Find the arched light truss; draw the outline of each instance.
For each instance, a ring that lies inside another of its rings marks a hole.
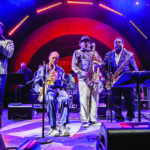
[[[87,18],[71,17],[73,18],[67,18],[56,20],[52,22],[50,22],[41,27],[31,34],[23,43],[13,58],[11,65],[10,69],[11,68],[13,72],[16,72],[19,68],[22,61],[26,62],[28,65],[28,63],[34,54],[43,46],[50,41],[56,38],[67,35],[77,35],[75,34],[82,35],[87,35],[101,42],[111,49],[113,49],[113,42],[115,38],[119,36],[123,38],[125,42],[125,48],[130,50],[135,54],[135,58],[138,66],[142,66],[137,55],[133,48],[127,40],[117,31],[111,27],[103,23],[102,22]]]

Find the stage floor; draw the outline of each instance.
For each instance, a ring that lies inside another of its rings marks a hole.
[[[87,129],[83,129],[81,126],[80,117],[79,113],[75,112],[71,112],[70,115],[70,123],[66,126],[70,128],[71,137],[49,137],[48,133],[49,133],[50,128],[49,128],[47,115],[45,112],[45,119],[44,136],[49,138],[53,140],[53,142],[49,144],[41,144],[41,149],[46,150],[94,150],[96,149],[96,145],[97,137],[99,134],[100,126],[91,126]],[[25,120],[21,119],[17,120],[8,120],[8,110],[4,108],[3,112],[2,121],[3,121],[1,130],[1,134],[6,148],[13,147],[18,147],[26,141],[32,139],[37,139],[42,136],[42,113],[34,114],[34,118],[31,120]],[[149,122],[150,120],[149,110],[141,110],[141,122]],[[111,124],[110,117],[110,112],[108,113],[107,111],[107,118],[99,119],[98,118],[98,122],[110,122]],[[138,122],[138,113],[136,110],[135,114],[136,118],[132,121],[134,122]],[[126,111],[124,111],[122,115],[126,116]],[[112,122],[115,122],[114,118]],[[59,119],[59,114],[58,116],[58,121]]]

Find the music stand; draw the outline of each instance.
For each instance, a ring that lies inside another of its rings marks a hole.
[[[150,86],[150,71],[133,71],[129,72],[126,72],[121,75],[121,76],[116,82],[113,87],[136,87],[137,98],[138,102],[138,121],[141,122],[141,110],[140,95],[140,86],[143,87],[145,87]]]
[[[8,73],[7,76],[7,82],[8,80],[9,84],[14,85],[26,85],[26,80],[23,74],[24,73]],[[15,89],[15,103],[17,103],[16,96],[17,96],[16,91]]]

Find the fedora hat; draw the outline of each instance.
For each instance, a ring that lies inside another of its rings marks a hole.
[[[92,40],[87,36],[82,36],[80,41],[78,42],[80,43],[84,41],[88,41],[92,42]]]

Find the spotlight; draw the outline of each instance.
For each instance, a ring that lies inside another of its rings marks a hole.
[[[141,3],[138,1],[136,1],[135,4],[138,5]]]

